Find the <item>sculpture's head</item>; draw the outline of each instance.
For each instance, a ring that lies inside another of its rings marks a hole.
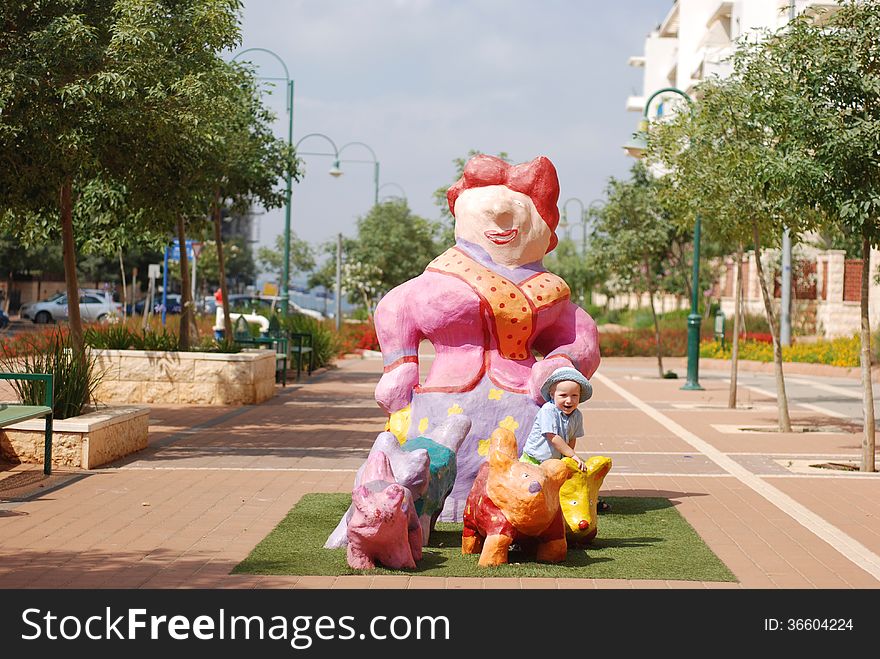
[[[540,156],[528,163],[511,165],[496,157],[480,154],[471,158],[465,166],[462,177],[446,191],[449,209],[455,218],[455,234],[457,239],[463,239],[483,247],[496,263],[510,267],[540,261],[544,254],[554,249],[558,241],[555,232],[559,219],[558,201],[559,185],[555,168],[547,157]]]

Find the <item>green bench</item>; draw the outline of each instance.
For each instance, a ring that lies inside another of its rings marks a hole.
[[[44,405],[32,405],[0,403],[0,428],[31,419],[38,418],[45,418],[44,467],[43,472],[47,475],[51,475],[52,457],[53,410],[53,375],[49,374],[23,373],[0,373],[0,380],[37,381],[45,381],[45,388]]]
[[[312,334],[303,332],[294,332],[288,334],[290,342],[290,352],[296,355],[296,379],[300,380],[300,375],[303,369],[303,359],[307,357],[306,367],[309,376],[314,369],[314,353],[312,341]]]
[[[273,315],[269,322],[268,335],[263,337],[254,337],[251,333],[249,324],[243,316],[239,316],[236,320],[233,329],[233,337],[235,342],[242,346],[249,346],[261,348],[274,348],[276,355],[276,381],[281,380],[282,386],[286,386],[286,381],[288,365],[288,339],[281,330],[277,320]]]

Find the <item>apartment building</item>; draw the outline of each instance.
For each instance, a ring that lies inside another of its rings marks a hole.
[[[643,89],[626,99],[626,110],[644,115],[646,103],[656,91],[669,87],[677,88],[693,98],[696,84],[711,76],[725,77],[733,70],[728,60],[740,39],[760,39],[762,34],[784,28],[791,16],[806,12],[821,22],[839,7],[834,1],[792,0],[675,0],[667,13],[645,39],[643,53],[629,58],[629,65],[643,69]],[[859,330],[859,278],[861,274],[861,260],[847,259],[842,251],[823,251],[800,244],[792,261],[792,327],[830,337],[851,335]],[[717,302],[729,317],[734,311],[734,268],[733,257],[721,265],[721,277],[705,295]],[[744,256],[744,309],[747,313],[764,314],[754,252]],[[680,98],[675,94],[655,96],[646,116],[656,118],[673,111]],[[876,327],[880,321],[880,287],[872,281],[869,299],[869,310],[872,326]],[[667,310],[689,306],[687,299],[654,300],[659,309]],[[614,300],[615,306],[641,306],[648,303],[646,295]],[[870,270],[875,271],[880,255],[873,250]],[[775,290],[777,311],[779,307],[780,288],[777,283]]]

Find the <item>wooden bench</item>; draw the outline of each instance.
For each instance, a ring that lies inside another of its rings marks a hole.
[[[269,322],[268,336],[254,337],[251,333],[249,323],[242,315],[236,319],[233,329],[233,338],[236,343],[243,346],[251,346],[261,348],[274,348],[276,355],[276,381],[280,380],[283,387],[286,387],[286,381],[288,365],[288,341],[281,329],[275,316]],[[273,330],[273,320],[275,325]]]
[[[44,405],[33,405],[0,403],[0,428],[31,419],[40,418],[45,418],[44,467],[43,472],[47,475],[51,475],[52,456],[53,410],[53,374],[23,373],[0,373],[0,380],[37,381],[45,381]]]

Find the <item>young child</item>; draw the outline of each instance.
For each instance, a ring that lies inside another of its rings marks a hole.
[[[571,457],[583,472],[587,465],[575,450],[577,439],[584,434],[582,414],[578,408],[579,403],[588,400],[592,395],[592,387],[588,380],[574,367],[562,367],[555,370],[542,385],[541,392],[546,402],[540,409],[524,446],[520,461],[537,464],[552,458]],[[608,504],[600,499],[596,509],[603,512],[611,509]]]

